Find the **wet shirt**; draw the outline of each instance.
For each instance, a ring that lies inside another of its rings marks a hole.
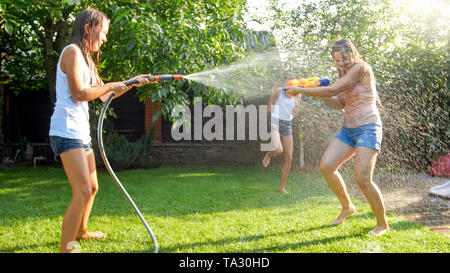
[[[352,88],[345,91],[339,94],[338,98],[345,103],[344,112],[344,116],[343,127],[350,128],[354,128],[369,124],[374,123],[381,125],[381,120],[379,111],[376,104],[377,102],[377,93],[375,83],[375,79],[371,79],[370,84],[366,84],[358,83]]]
[[[49,136],[58,136],[73,139],[80,139],[84,144],[88,144],[91,140],[90,136],[89,115],[88,102],[77,102],[72,97],[68,83],[67,75],[60,68],[61,57],[66,49],[71,46],[76,46],[72,44],[65,47],[62,51],[57,65],[56,88],[56,101],[54,111],[51,117]],[[92,75],[90,70],[85,62],[82,62],[83,78],[83,88],[87,88],[96,85],[91,83]]]
[[[295,105],[296,99],[295,97],[291,98],[287,97],[283,91],[281,91],[280,94],[277,99],[275,105],[277,108],[272,113],[272,117],[282,120],[284,120],[289,121],[293,119],[293,110]]]

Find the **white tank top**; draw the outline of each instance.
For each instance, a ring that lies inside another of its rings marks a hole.
[[[280,94],[277,99],[275,105],[278,106],[278,111],[273,111],[271,115],[275,118],[282,120],[284,120],[289,121],[293,119],[293,111],[295,104],[295,98],[290,98],[286,97],[284,92],[282,91],[281,90]]]
[[[62,51],[57,65],[56,82],[56,101],[53,113],[51,117],[49,135],[73,139],[78,139],[82,140],[83,144],[88,144],[91,142],[89,121],[89,113],[88,102],[75,102],[71,95],[68,83],[67,75],[61,70],[60,65],[61,57],[66,49],[71,46],[77,46],[72,44],[65,47]],[[91,77],[91,72],[83,59],[82,63],[83,75],[83,88],[88,88],[95,85],[95,77]]]

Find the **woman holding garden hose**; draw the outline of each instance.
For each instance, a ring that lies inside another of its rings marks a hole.
[[[60,158],[72,189],[72,199],[66,211],[62,225],[60,252],[72,252],[75,241],[81,239],[97,239],[107,237],[104,233],[98,231],[94,232],[87,232],[87,224],[98,188],[97,174],[94,154],[91,148],[88,101],[107,96],[112,92],[116,98],[128,91],[133,87],[151,83],[143,74],[134,78],[138,83],[127,87],[123,82],[113,82],[104,84],[100,78],[96,66],[101,54],[100,47],[107,40],[106,36],[109,28],[109,20],[105,14],[93,8],[87,8],[78,15],[74,23],[70,44],[62,50],[57,66],[56,89],[56,101],[50,124],[50,143],[55,155],[55,159]],[[95,62],[94,53],[97,53]]]
[[[346,162],[354,156],[354,170],[355,180],[371,207],[375,215],[377,224],[370,234],[381,235],[389,230],[382,195],[378,187],[374,184],[372,179],[377,157],[381,147],[382,133],[382,124],[377,105],[378,97],[375,84],[375,77],[369,64],[360,59],[358,52],[352,42],[340,38],[332,47],[332,56],[337,66],[339,78],[334,85],[327,87],[308,88],[296,87],[287,87],[286,95],[293,96],[300,94],[324,98],[326,103],[338,109],[344,109],[344,118],[342,128],[329,145],[322,157],[320,164],[321,171],[328,184],[340,201],[342,208],[340,215],[333,222],[334,226],[342,223],[346,217],[354,213],[356,209],[349,198],[344,181],[338,169]]]

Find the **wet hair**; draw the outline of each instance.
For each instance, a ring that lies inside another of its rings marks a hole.
[[[345,39],[339,39],[339,40],[335,42],[332,48],[332,56],[336,53],[340,52],[341,53],[343,58],[349,57],[353,57],[355,61],[355,63],[362,62],[360,55],[355,46],[352,42]],[[380,107],[382,107],[381,100],[377,93],[377,102]],[[339,75],[340,77],[344,76],[342,71],[338,68]]]
[[[337,52],[340,52],[345,55],[354,57],[356,61],[359,61],[360,60],[360,56],[355,46],[352,42],[345,39],[339,39],[339,40],[335,42],[332,48],[332,55]]]
[[[99,77],[98,72],[96,66],[98,65],[100,57],[102,53],[100,49],[97,51],[95,62],[93,59],[93,49],[95,44],[98,40],[101,31],[102,31],[104,22],[109,20],[106,15],[102,12],[94,8],[88,7],[79,14],[76,18],[73,27],[70,43],[76,44],[80,49],[87,64],[91,72],[91,75],[95,77],[98,81]],[[85,25],[88,24],[90,30],[90,34],[85,32]]]
[[[345,39],[339,39],[339,40],[335,42],[332,48],[332,53],[331,51],[332,56],[336,53],[341,53],[343,58],[348,58],[352,56],[355,61],[355,63],[361,61],[361,59],[360,55],[355,46],[352,42]],[[342,70],[341,72],[339,68],[338,70],[339,72],[339,76],[342,77],[343,75]]]

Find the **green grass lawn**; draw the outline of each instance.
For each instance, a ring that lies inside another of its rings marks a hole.
[[[292,172],[287,184],[288,196],[277,192],[280,172],[256,167],[164,166],[156,169],[131,170],[118,173],[119,178],[143,214],[158,240],[160,252],[214,253],[233,252],[243,253],[252,252],[331,252],[335,253],[350,252],[450,252],[450,239],[392,213],[387,213],[392,232],[380,237],[375,237],[367,234],[375,225],[375,219],[368,204],[353,199],[358,211],[337,228],[329,224],[340,212],[340,204],[318,172]],[[37,168],[9,168],[0,170],[0,252],[58,252],[62,220],[71,196],[70,187],[62,168],[41,167]],[[154,252],[152,241],[134,210],[106,171],[99,170],[100,189],[90,218],[89,231],[99,230],[108,233],[107,239],[80,241],[81,252]]]

